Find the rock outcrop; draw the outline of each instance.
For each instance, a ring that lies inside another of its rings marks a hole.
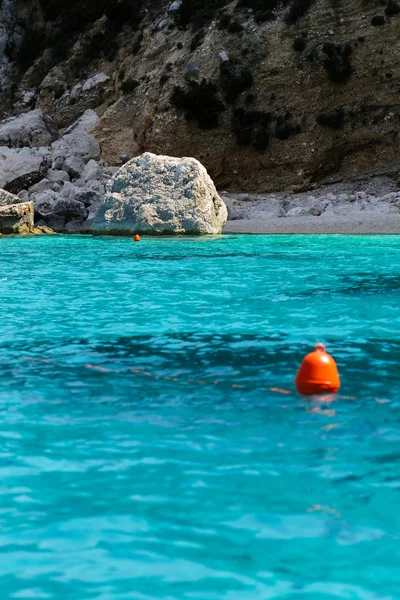
[[[58,131],[51,120],[41,110],[34,110],[0,123],[0,139],[5,145],[0,147],[0,206],[33,201],[35,221],[43,229],[49,226],[58,232],[88,233],[104,194],[106,184],[115,170],[104,166],[100,159],[100,144],[89,132],[99,119],[93,110],[87,111],[63,133]],[[46,145],[38,147],[42,142]]]
[[[146,153],[133,159],[119,169],[107,187],[106,200],[100,207],[94,220],[92,232],[98,235],[131,235],[135,233],[142,233],[155,235],[168,234],[216,234],[221,232],[227,219],[227,210],[206,170],[195,158],[176,158]]]
[[[102,159],[110,165],[118,165],[146,151],[167,155],[194,156],[203,163],[218,187],[262,192],[289,188],[296,192],[335,178],[353,179],[383,172],[398,176],[400,102],[398,91],[400,64],[398,45],[400,34],[400,0],[188,0],[159,0],[150,3],[144,0],[95,1],[71,0],[63,5],[53,0],[3,0],[0,7],[0,48],[5,50],[0,61],[0,111],[12,115],[37,107],[54,119],[60,131],[68,126],[90,108],[101,118],[93,131],[102,148]]]
[[[64,135],[60,140],[53,143],[52,146],[52,150],[56,158],[63,157],[76,157],[84,161],[85,163],[92,159],[99,160],[100,158],[100,146],[95,137],[87,133],[77,131],[73,131],[72,133]]]
[[[13,193],[17,193],[21,190],[26,189],[43,179],[52,164],[52,156],[49,150],[45,148],[9,148],[4,146],[0,148],[0,187]]]
[[[5,234],[26,234],[34,232],[34,209],[32,201],[27,203],[23,203],[1,206],[0,207],[0,233]]]
[[[58,138],[58,133],[52,120],[40,110],[34,110],[16,117],[13,117],[4,121],[0,125],[0,146],[8,146],[9,148],[36,147],[48,146]]]
[[[18,204],[23,202],[23,200],[19,197],[6,191],[7,190],[0,189],[0,207],[9,206],[9,205]]]

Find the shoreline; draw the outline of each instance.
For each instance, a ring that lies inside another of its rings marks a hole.
[[[393,183],[383,178],[366,183],[360,191],[357,184],[344,183],[313,190],[313,194],[305,192],[296,194],[288,192],[261,194],[236,193],[221,192],[221,196],[228,208],[228,219],[223,233],[252,234],[345,234],[371,235],[376,234],[400,234],[400,192]]]
[[[361,219],[333,217],[323,219],[311,216],[307,217],[292,217],[287,219],[277,218],[273,218],[266,220],[246,219],[232,220],[227,222],[223,232],[225,234],[244,234],[255,235],[259,234],[270,235],[322,235],[329,234],[333,235],[337,234],[348,235],[396,235],[400,234],[400,215],[395,215],[391,214],[378,218],[375,216]]]

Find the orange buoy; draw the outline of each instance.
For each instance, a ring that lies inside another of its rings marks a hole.
[[[334,394],[340,389],[340,380],[338,370],[334,359],[325,350],[325,346],[320,343],[315,346],[314,351],[305,356],[296,375],[295,384],[298,392],[303,395],[310,395],[324,393]]]
[[[140,236],[137,234],[134,236],[134,241],[136,242],[140,242],[141,240]]]

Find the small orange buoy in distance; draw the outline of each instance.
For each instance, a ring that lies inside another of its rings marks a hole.
[[[311,395],[324,393],[333,394],[339,390],[340,386],[340,380],[338,370],[334,359],[325,350],[325,346],[320,343],[315,346],[314,351],[305,356],[296,375],[295,384],[298,392],[303,395]]]
[[[134,237],[134,242],[140,242],[141,240],[140,236],[138,235],[140,234],[136,234]]]

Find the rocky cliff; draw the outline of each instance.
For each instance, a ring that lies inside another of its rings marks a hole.
[[[71,0],[63,5],[55,0],[0,0],[0,115],[7,116],[40,107],[60,128],[67,127],[87,109],[94,109],[101,118],[93,131],[101,145],[103,161],[115,166],[144,151],[177,156],[193,156],[202,161],[219,187],[263,191],[287,188],[304,189],[325,181],[385,173],[397,178],[400,107],[400,1],[390,0],[179,0],[175,2],[135,0]]]

